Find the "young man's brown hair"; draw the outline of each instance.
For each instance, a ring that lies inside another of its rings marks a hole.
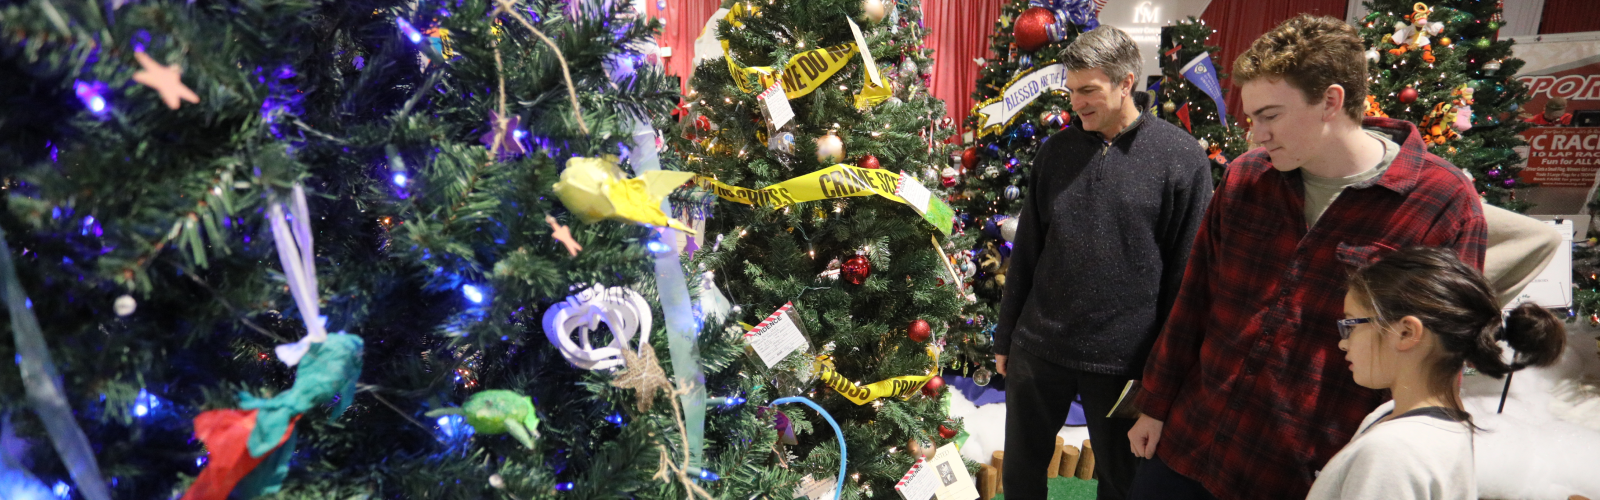
[[[1235,60],[1233,79],[1236,86],[1260,78],[1282,78],[1303,93],[1308,103],[1319,102],[1330,85],[1340,85],[1344,91],[1343,109],[1357,124],[1361,122],[1366,106],[1368,72],[1364,53],[1366,49],[1357,29],[1336,18],[1302,14],[1282,23],[1256,40],[1251,47]]]

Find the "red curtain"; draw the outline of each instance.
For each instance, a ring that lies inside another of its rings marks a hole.
[[[1539,34],[1552,34],[1595,31],[1600,31],[1600,14],[1596,8],[1600,6],[1593,0],[1545,0]]]
[[[1215,31],[1207,42],[1220,48],[1213,61],[1220,73],[1231,73],[1234,59],[1251,45],[1255,39],[1284,21],[1302,13],[1327,16],[1343,19],[1346,12],[1347,0],[1279,0],[1271,2],[1244,0],[1212,0],[1200,18]],[[1226,98],[1229,115],[1239,123],[1243,122],[1238,89],[1225,79],[1221,84],[1227,91]],[[1572,0],[1574,4],[1593,0]]]
[[[672,54],[664,60],[667,74],[680,77],[682,87],[681,92],[687,92],[687,84],[693,73],[694,41],[698,38],[705,23],[719,7],[720,0],[668,0],[662,3],[657,0],[647,0],[649,16],[661,18],[666,24],[663,34],[658,38],[658,44],[663,47],[671,47]],[[667,7],[664,11],[658,8],[661,4]]]
[[[952,117],[957,125],[956,135],[960,134],[964,119],[974,104],[971,95],[976,84],[979,66],[973,60],[977,58],[989,59],[989,40],[1000,13],[1003,0],[921,0],[924,24],[931,32],[925,42],[933,51],[934,66],[931,93],[946,103],[946,116]]]

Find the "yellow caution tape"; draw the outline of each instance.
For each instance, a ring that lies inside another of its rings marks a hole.
[[[901,175],[886,170],[862,168],[843,164],[837,164],[777,184],[755,189],[729,185],[704,176],[695,176],[694,183],[726,200],[746,204],[779,209],[796,203],[834,198],[877,195],[912,207],[911,202],[895,193]],[[925,207],[912,206],[944,234],[950,234],[954,212],[944,201],[935,197],[930,199]]]
[[[727,41],[722,39],[721,43],[730,72],[737,85],[745,92],[755,92],[772,86],[775,81],[781,80],[786,96],[793,99],[806,95],[816,90],[829,78],[845,67],[857,53],[858,49],[856,43],[848,43],[808,51],[792,56],[780,73],[769,67],[743,67],[734,61]],[[724,18],[733,26],[738,27],[743,25],[741,20],[746,14],[743,3],[735,3]],[[759,80],[759,87],[751,87],[748,81],[751,74]]]
[[[925,375],[896,377],[865,385],[857,385],[834,370],[832,360],[827,356],[820,356],[816,364],[822,382],[859,406],[879,398],[890,397],[905,398],[915,394],[929,380],[935,375],[931,372]],[[937,355],[931,347],[927,354],[937,362]]]

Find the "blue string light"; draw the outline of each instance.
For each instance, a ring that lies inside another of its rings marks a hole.
[[[73,89],[76,95],[91,112],[93,114],[98,117],[104,117],[109,110],[109,106],[103,95],[105,91],[105,85],[100,82],[91,82],[75,81]]]
[[[461,287],[462,292],[468,300],[475,304],[481,304],[485,299],[485,295],[476,285],[466,284]]]
[[[573,482],[563,482],[559,483],[555,486],[555,490],[560,491],[569,491],[573,490],[575,486]]]
[[[646,245],[647,250],[654,254],[659,254],[664,253],[670,250],[669,246],[659,241],[651,240]]]
[[[63,481],[58,480],[53,486],[52,491],[58,498],[65,499],[70,499],[72,488]]]
[[[620,413],[616,413],[609,416],[605,417],[605,421],[613,424],[618,426],[623,425],[623,417]]]
[[[719,475],[712,471],[696,467],[689,467],[689,472],[696,475],[699,479],[707,481],[716,481],[720,479]]]
[[[423,35],[413,25],[403,18],[397,18],[396,22],[403,34],[414,44],[420,43],[423,39]]]
[[[406,186],[408,179],[405,173],[395,173],[392,179],[393,183],[397,186],[402,187]]]

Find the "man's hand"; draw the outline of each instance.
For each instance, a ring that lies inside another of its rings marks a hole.
[[[1154,457],[1164,424],[1162,421],[1141,413],[1138,420],[1128,433],[1131,447],[1134,455],[1143,458],[1149,459]]]
[[[996,372],[1003,376],[1007,375],[1007,355],[996,354],[995,357]]]

